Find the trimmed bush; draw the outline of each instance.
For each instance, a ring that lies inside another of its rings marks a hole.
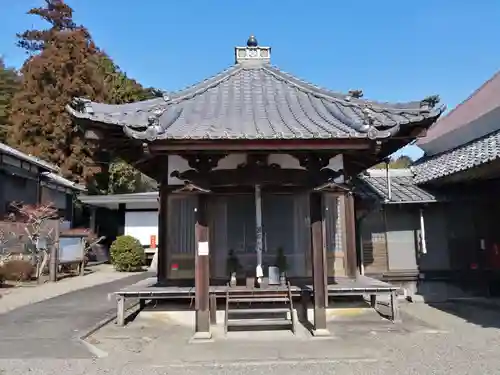
[[[112,244],[110,248],[110,254],[112,263],[117,271],[130,272],[142,270],[145,260],[145,253],[142,245],[137,239],[131,236],[125,235],[117,238]]]
[[[2,266],[0,271],[1,275],[0,278],[11,281],[27,281],[31,280],[35,270],[34,266],[28,261],[24,260],[9,260]]]

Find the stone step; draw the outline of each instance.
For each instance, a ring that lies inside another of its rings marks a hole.
[[[249,308],[247,309],[229,309],[229,314],[273,314],[286,313],[290,312],[290,308]]]
[[[238,326],[239,327],[262,326],[291,326],[292,324],[291,320],[279,319],[251,319],[239,320],[229,319],[227,322],[227,326],[230,327]]]
[[[249,297],[245,296],[231,297],[230,295],[228,302],[231,303],[251,303],[272,302],[289,302],[290,300],[289,298],[285,297],[279,297],[269,296]]]

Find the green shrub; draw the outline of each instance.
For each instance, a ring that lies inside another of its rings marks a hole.
[[[32,277],[34,273],[35,269],[33,265],[29,261],[23,260],[8,260],[2,267],[0,271],[1,275],[0,277],[4,280],[15,281],[29,281]]]
[[[145,255],[143,247],[137,239],[131,236],[125,235],[117,238],[112,244],[110,248],[110,252],[111,260],[116,270],[128,272],[137,271],[141,270],[145,261]]]

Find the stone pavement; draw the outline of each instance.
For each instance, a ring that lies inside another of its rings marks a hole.
[[[110,264],[102,264],[101,265],[90,267],[91,272],[82,277],[76,276],[66,278],[55,283],[47,283],[40,285],[6,289],[2,289],[0,292],[2,296],[0,299],[0,314],[10,311],[17,308],[38,302],[67,293],[100,284],[107,283],[129,277],[132,274],[128,273],[116,272]]]
[[[329,327],[332,337],[328,338],[312,338],[309,332],[301,325],[296,335],[287,330],[276,331],[232,332],[224,334],[222,324],[212,330],[214,338],[213,342],[203,343],[193,343],[191,339],[193,332],[192,327],[166,314],[139,316],[125,327],[121,327],[111,324],[104,327],[89,338],[89,342],[108,354],[109,358],[121,361],[141,362],[145,364],[163,366],[224,363],[236,362],[240,364],[245,363],[285,361],[321,360],[326,361],[377,361],[384,358],[377,343],[381,337],[417,335],[438,332],[435,327],[405,313],[405,324],[395,324],[383,318],[373,310],[366,309],[349,309],[352,313],[335,315],[330,318]]]
[[[117,280],[106,282],[100,278],[102,285],[85,288],[85,279],[93,275],[73,278],[80,280],[82,285],[73,285],[73,288],[81,287],[82,289],[36,303],[24,306],[0,315],[0,358],[92,358],[92,355],[86,347],[75,338],[82,334],[108,316],[116,311],[115,300],[108,300],[108,294],[151,275],[147,273],[132,274],[125,274]],[[44,293],[42,289],[40,299],[55,292]],[[47,284],[47,286],[57,286],[57,284]]]
[[[326,339],[313,339],[303,334],[293,337],[287,333],[269,332],[229,335],[226,339],[217,331],[215,341],[207,343],[190,343],[192,328],[168,319],[153,319],[141,316],[125,327],[108,324],[89,338],[92,344],[108,354],[102,358],[75,358],[76,351],[62,350],[56,333],[51,352],[47,350],[45,358],[32,358],[28,355],[21,359],[8,358],[3,353],[5,346],[0,347],[0,374],[55,374],[59,375],[98,374],[170,374],[201,375],[224,374],[241,375],[344,374],[366,375],[371,374],[442,374],[446,375],[479,374],[499,374],[500,360],[498,349],[500,342],[500,311],[496,309],[457,303],[437,304],[433,306],[416,303],[402,305],[404,325],[392,324],[367,309],[359,313],[334,316],[329,326],[335,337]],[[59,297],[63,299],[75,294],[70,300],[57,302],[58,307],[76,304],[75,300],[88,301],[91,297],[105,310],[102,298],[107,288],[95,287],[93,296],[72,293]],[[86,325],[91,321],[60,319],[65,332]],[[24,340],[24,345],[44,347],[44,341],[35,332]],[[9,322],[0,321],[0,327],[17,325],[15,319]],[[20,334],[30,333],[25,325]],[[25,313],[19,321],[24,321],[30,315]],[[54,358],[54,352],[64,353],[58,358]],[[86,304],[85,309],[97,311]],[[47,330],[56,328],[53,324]]]

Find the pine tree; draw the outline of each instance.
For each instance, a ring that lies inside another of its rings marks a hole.
[[[19,87],[20,83],[20,77],[14,69],[8,68],[6,67],[2,58],[0,56],[0,142],[5,142],[6,135],[8,128],[8,121],[11,103],[12,98]]]

